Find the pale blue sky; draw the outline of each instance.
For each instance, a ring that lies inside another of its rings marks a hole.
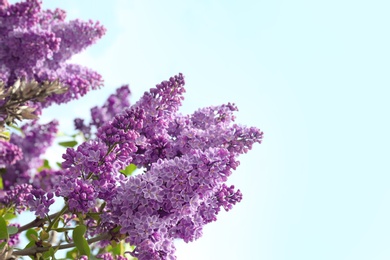
[[[106,96],[123,83],[131,84],[134,101],[147,89],[179,72],[185,74],[187,91],[182,112],[187,114],[199,107],[235,102],[240,110],[237,116],[239,123],[260,127],[265,133],[264,142],[242,157],[241,165],[230,181],[242,190],[245,199],[227,214],[220,214],[218,222],[208,225],[204,230],[204,237],[192,244],[177,243],[179,260],[259,259],[264,260],[341,260],[390,259],[389,154],[390,141],[389,100],[390,39],[388,31],[390,23],[390,2],[377,0],[363,1],[332,0],[324,1],[230,1],[226,0],[192,1],[141,1],[127,0],[105,1],[47,0],[44,5],[52,7],[60,6],[69,12],[69,17],[99,20],[107,27],[108,32],[104,39],[74,60],[101,71],[106,81],[106,88],[91,94],[89,98],[51,109],[44,116],[45,121],[52,117],[62,118],[63,127],[68,128],[72,123],[71,118],[88,114],[91,106],[103,103]]]

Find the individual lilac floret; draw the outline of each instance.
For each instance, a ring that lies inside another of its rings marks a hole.
[[[13,134],[12,133],[10,142],[20,148],[23,153],[23,158],[19,160],[13,165],[7,166],[5,174],[2,175],[3,179],[4,189],[8,189],[16,183],[29,183],[37,168],[41,166],[43,162],[40,157],[53,142],[57,132],[58,121],[54,120],[46,124],[40,124],[36,121],[23,125],[21,129],[24,136]]]
[[[100,25],[91,21],[85,22],[79,20],[65,21],[66,13],[62,10],[57,9],[53,11],[40,9],[42,4],[40,0],[26,0],[26,1],[9,5],[6,1],[0,7],[0,64],[0,79],[10,86],[20,77],[28,81],[35,80],[39,83],[49,80],[53,81],[59,79],[62,84],[68,87],[68,91],[63,94],[54,94],[48,97],[44,104],[39,104],[38,111],[41,106],[46,107],[54,103],[64,103],[82,96],[91,89],[95,89],[102,85],[103,81],[99,74],[82,66],[66,63],[73,55],[80,52],[94,43],[105,34],[105,29]]]
[[[41,217],[39,218],[44,218],[48,214],[50,205],[52,205],[55,201],[53,197],[55,195],[51,192],[46,193],[45,191],[39,188],[37,189],[33,189],[30,194],[26,197],[27,203],[30,209],[30,211],[35,212],[35,215]]]
[[[5,167],[13,164],[17,161],[21,159],[23,155],[21,149],[17,146],[7,141],[0,140],[0,168],[5,168]]]

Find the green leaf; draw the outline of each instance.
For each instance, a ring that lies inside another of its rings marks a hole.
[[[64,147],[73,147],[77,145],[78,144],[77,141],[66,141],[62,142],[59,142],[58,144]]]
[[[42,230],[39,235],[40,239],[43,240],[47,240],[49,237],[49,233],[48,233],[44,230]]]
[[[54,250],[52,246],[49,250],[50,253],[52,257],[52,260],[56,260],[55,255],[55,254],[58,249]]]
[[[16,234],[18,232],[18,228],[14,226],[8,226],[7,229],[8,234],[11,235]]]
[[[35,241],[31,241],[25,246],[24,250],[25,249],[35,246]]]
[[[111,252],[115,255],[122,255],[124,250],[123,245],[123,241],[121,241],[115,245],[113,242],[110,246],[112,248],[108,248],[107,252],[108,251]]]
[[[76,226],[73,232],[73,240],[76,246],[76,247],[81,255],[87,255],[89,258],[90,254],[90,248],[84,236],[84,235],[86,231],[86,226],[82,225]]]
[[[43,256],[44,260],[50,260],[50,258],[51,256],[49,251],[47,251],[43,253]]]
[[[75,248],[67,252],[66,257],[68,259],[77,259],[77,248]]]
[[[7,225],[5,219],[2,217],[0,217],[0,239],[7,240],[9,238],[7,229]]]
[[[88,213],[87,215],[93,219],[96,220],[100,220],[100,217],[101,213]]]
[[[29,229],[28,231],[27,229],[26,235],[27,239],[31,242],[34,242],[35,244],[36,240],[34,239],[38,237],[38,235],[37,231],[33,229]]]
[[[137,168],[138,167],[134,164],[132,164],[128,165],[125,169],[119,171],[123,174],[127,176],[130,176]]]
[[[12,213],[9,212],[7,213],[3,216],[5,220],[8,220],[6,221],[16,218],[16,215]]]
[[[1,243],[0,244],[0,250],[2,250],[7,244],[7,242],[5,241]]]
[[[49,161],[46,159],[45,159],[42,166],[41,166],[37,169],[38,171],[39,172],[45,169],[51,169],[50,164],[49,166]]]
[[[0,190],[3,190],[4,189],[2,176],[0,174]]]
[[[50,260],[56,260],[55,255],[55,249],[54,251],[53,247],[50,247],[49,251],[46,251],[43,255],[45,260],[47,259]]]
[[[56,164],[58,167],[62,169],[62,163],[58,162],[56,162]]]
[[[0,137],[4,138],[5,140],[9,141],[11,133],[7,131],[8,132],[0,132]]]

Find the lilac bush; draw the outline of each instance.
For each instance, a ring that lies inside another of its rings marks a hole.
[[[102,86],[101,76],[92,70],[66,62],[70,57],[88,47],[104,34],[105,29],[96,22],[65,21],[65,12],[61,10],[42,10],[40,0],[28,0],[12,5],[3,0],[0,4],[0,77],[2,81],[0,91],[0,114],[1,124],[0,155],[1,181],[0,204],[0,259],[11,259],[23,256],[30,256],[34,259],[53,259],[58,250],[68,249],[67,257],[74,259],[176,259],[174,241],[179,238],[189,243],[201,237],[204,225],[217,220],[217,216],[221,209],[228,211],[242,199],[242,193],[232,185],[225,184],[228,178],[239,165],[238,156],[249,151],[254,143],[261,143],[263,134],[259,129],[235,124],[236,105],[229,103],[224,105],[202,108],[186,116],[179,112],[185,93],[185,80],[182,74],[174,76],[150,89],[132,106],[129,101],[130,91],[127,85],[121,87],[107,99],[103,106],[92,108],[89,122],[78,117],[74,121],[76,133],[71,141],[61,143],[67,147],[61,164],[54,168],[43,157],[46,150],[52,146],[57,134],[58,121],[40,124],[37,118],[43,109],[54,103],[62,103],[82,97],[89,90]],[[10,220],[25,210],[35,213],[36,218],[24,226],[10,224]],[[63,206],[58,212],[50,214],[53,204],[62,198]],[[26,245],[17,245],[22,232],[30,242]],[[24,121],[21,128],[16,127],[16,121]],[[17,128],[9,134],[9,128]]]

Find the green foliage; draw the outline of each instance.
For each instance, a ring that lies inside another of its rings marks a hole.
[[[78,252],[77,248],[75,248],[67,252],[66,257],[68,259],[77,259],[77,256]]]
[[[7,228],[7,225],[5,219],[2,217],[0,217],[0,239],[4,240],[8,240],[9,236]]]
[[[5,241],[1,243],[0,244],[0,248],[1,250],[4,249],[4,248],[7,244],[7,242]]]
[[[8,141],[10,138],[11,133],[7,131],[8,132],[0,132],[0,138],[2,138]]]
[[[84,236],[84,235],[86,231],[86,226],[82,225],[79,225],[74,229],[72,238],[81,256],[82,255],[87,255],[89,258],[90,254],[90,249],[89,245]]]
[[[70,147],[72,148],[78,144],[78,142],[74,140],[70,141],[66,141],[57,143],[61,146],[66,147]]]
[[[17,217],[16,216],[14,213],[8,212],[3,215],[5,216],[3,216],[6,221],[8,221]]]
[[[56,260],[55,254],[57,250],[53,250],[55,249],[52,247],[48,250],[50,251],[45,252],[43,255],[44,259],[47,260],[45,259],[50,260]]]
[[[39,235],[40,239],[43,240],[47,240],[49,237],[49,233],[48,233],[44,230],[42,230]]]
[[[131,164],[129,165],[124,169],[119,171],[123,174],[127,176],[129,176],[133,174],[133,173],[137,168],[135,164]]]
[[[18,232],[18,228],[14,226],[8,226],[7,229],[8,234],[11,235],[16,234]]]
[[[28,229],[26,233],[26,237],[30,242],[34,242],[34,244],[37,240],[38,242],[38,234],[36,230],[34,229]]]
[[[51,169],[50,164],[49,166],[49,162],[46,158],[45,160],[44,158],[43,165],[41,166],[37,169],[38,171],[39,172],[45,169]]]

